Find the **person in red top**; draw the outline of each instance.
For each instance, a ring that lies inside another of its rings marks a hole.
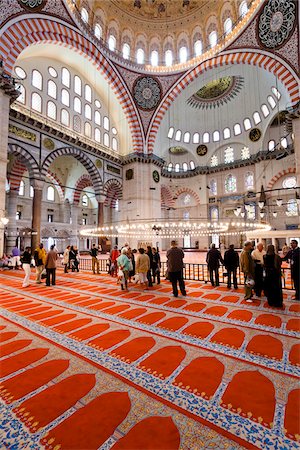
[[[117,246],[114,246],[114,249],[112,249],[110,255],[111,265],[110,272],[111,276],[117,276],[117,268],[118,270],[117,263],[117,258],[119,257],[120,253]]]

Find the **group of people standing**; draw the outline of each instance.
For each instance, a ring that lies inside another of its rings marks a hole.
[[[54,245],[51,245],[49,252],[47,253],[42,243],[35,249],[33,256],[30,247],[26,247],[24,252],[21,258],[22,265],[25,275],[22,286],[25,287],[29,286],[30,277],[31,271],[31,265],[34,265],[36,269],[36,283],[40,285],[43,272],[46,270],[46,286],[50,286],[50,281],[52,285],[56,285],[56,272],[58,255]]]
[[[79,252],[77,246],[73,245],[72,246],[68,245],[65,250],[63,256],[64,273],[68,273],[68,269],[71,269],[72,272],[79,272],[79,266],[80,258]]]

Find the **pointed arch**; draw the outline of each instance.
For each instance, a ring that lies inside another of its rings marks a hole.
[[[83,174],[77,181],[75,187],[73,199],[73,204],[78,206],[82,191],[82,190],[86,188],[87,187],[92,187],[93,185],[93,183],[91,178],[89,175]]]
[[[167,208],[174,207],[175,203],[174,199],[173,201],[173,197],[172,193],[168,187],[164,185],[162,185],[161,188],[161,206],[165,208]]]
[[[19,186],[22,177],[24,173],[21,168],[23,164],[27,170],[29,174],[29,178],[32,180],[37,180],[41,179],[41,175],[38,163],[32,155],[24,148],[17,144],[8,144],[8,153],[16,156],[20,163],[17,170],[15,174],[14,183],[14,189],[18,189],[17,186]]]
[[[46,175],[47,178],[54,184],[59,196],[61,202],[65,201],[64,200],[64,187],[62,187],[61,183],[56,174],[55,174],[50,171],[48,171]]]
[[[284,169],[276,174],[272,178],[269,182],[267,186],[268,189],[272,189],[272,188],[277,181],[284,176],[290,174],[294,174],[296,173],[296,169],[295,167],[291,168],[291,167],[287,169]]]
[[[8,174],[8,179],[10,186],[10,190],[13,191],[19,191],[21,181],[23,176],[27,169],[25,164],[20,158],[16,158],[13,162],[9,173]]]
[[[104,206],[108,206],[109,207],[114,208],[116,203],[116,200],[121,199],[122,195],[122,185],[120,181],[116,179],[110,179],[105,183],[104,188],[105,197]]]
[[[187,193],[189,194],[196,200],[197,204],[200,204],[200,198],[198,194],[190,188],[186,187],[182,187],[178,189],[175,195],[175,197],[179,197],[182,193]]]

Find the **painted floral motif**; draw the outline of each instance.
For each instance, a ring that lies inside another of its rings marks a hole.
[[[260,17],[258,23],[258,34],[262,45],[267,48],[276,48],[282,46],[288,39],[294,27],[296,16],[296,5],[294,0],[269,0]]]
[[[158,104],[160,100],[161,96],[161,88],[158,80],[153,77],[147,76],[142,76],[137,79],[133,87],[133,92],[134,98],[136,102],[139,107],[145,110],[153,110]]]

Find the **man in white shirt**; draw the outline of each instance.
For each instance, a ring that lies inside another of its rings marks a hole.
[[[258,243],[255,250],[252,252],[251,256],[255,263],[255,285],[254,289],[257,297],[260,297],[263,289],[263,274],[264,256],[266,252],[262,243]]]

